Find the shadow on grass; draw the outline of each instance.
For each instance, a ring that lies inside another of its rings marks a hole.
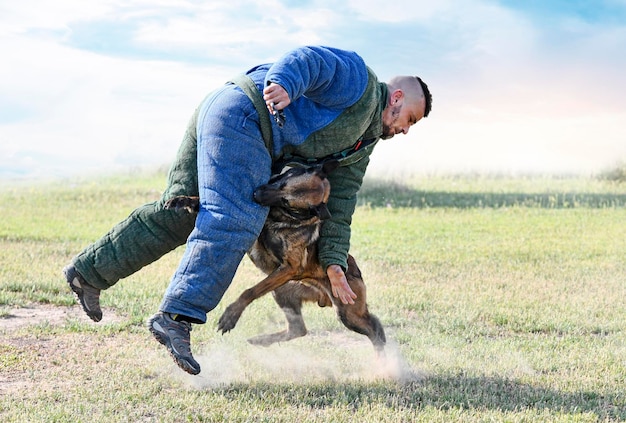
[[[256,401],[267,402],[268,406],[284,403],[309,407],[313,409],[340,406],[354,409],[371,404],[384,404],[399,410],[419,410],[429,407],[442,410],[455,409],[478,410],[485,409],[503,412],[546,411],[573,414],[591,413],[597,416],[599,420],[612,419],[626,420],[626,396],[622,393],[601,394],[593,392],[563,392],[522,383],[513,380],[490,377],[469,377],[462,375],[428,377],[419,382],[399,383],[392,385],[388,383],[354,383],[299,385],[284,385],[276,384],[234,385],[219,391],[223,396],[237,400],[245,397]]]
[[[571,208],[578,207],[597,208],[620,207],[626,206],[626,194],[602,193],[572,193],[564,192],[542,193],[534,193],[454,192],[417,190],[397,182],[368,181],[359,192],[359,205],[366,205],[372,207],[400,207],[433,208],[443,207],[448,208],[494,208],[518,206],[544,208]]]

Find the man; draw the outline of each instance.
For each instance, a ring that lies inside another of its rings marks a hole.
[[[370,154],[378,140],[408,133],[410,126],[429,114],[432,100],[428,87],[417,76],[399,76],[383,84],[356,53],[327,47],[311,46],[292,50],[274,63],[255,67],[206,97],[192,117],[176,159],[169,173],[167,187],[160,201],[142,206],[98,241],[87,248],[64,269],[65,277],[88,316],[96,322],[103,318],[99,303],[100,292],[187,241],[186,250],[161,303],[160,311],[149,319],[149,328],[157,340],[167,347],[177,364],[188,373],[199,374],[200,367],[191,354],[190,343],[191,323],[205,323],[207,313],[216,307],[229,285],[242,258],[261,231],[268,209],[255,203],[252,194],[255,188],[267,182],[272,172],[290,163],[308,164],[330,158],[340,159],[340,167],[330,175],[331,193],[328,206],[333,217],[324,224],[319,242],[319,258],[331,281],[333,295],[346,304],[354,302],[355,295],[347,283],[344,272],[349,248],[351,219]],[[162,208],[165,202],[175,195],[199,195],[201,204],[198,217]]]

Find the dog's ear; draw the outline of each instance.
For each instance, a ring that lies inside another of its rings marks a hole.
[[[331,218],[332,217],[326,203],[323,203],[313,208],[313,210],[314,214],[318,216],[321,220],[326,220]]]
[[[332,160],[328,160],[321,164],[320,175],[320,176],[325,177],[326,177],[332,172],[339,167],[339,161],[334,159],[330,159]]]

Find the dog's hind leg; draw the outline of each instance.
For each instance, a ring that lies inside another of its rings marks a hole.
[[[386,343],[386,336],[382,325],[377,317],[369,312],[366,301],[366,287],[359,270],[354,259],[350,256],[348,262],[348,268],[346,275],[348,283],[357,296],[354,304],[343,304],[339,301],[333,299],[338,316],[341,321],[348,329],[367,336],[370,340],[379,356],[384,356],[384,347]]]
[[[302,305],[304,301],[316,301],[321,306],[330,305],[330,302],[325,293],[315,287],[292,281],[274,290],[273,295],[276,302],[285,314],[287,322],[287,329],[276,333],[260,335],[249,339],[247,341],[255,345],[268,346],[277,342],[283,342],[307,335],[307,329],[302,314]]]
[[[368,337],[372,343],[377,354],[380,357],[384,356],[384,349],[386,342],[386,337],[382,325],[376,316],[368,312],[366,306],[364,312],[354,313],[354,305],[350,305],[343,307],[338,307],[337,310],[338,315],[343,324],[349,329],[353,331],[364,335]]]

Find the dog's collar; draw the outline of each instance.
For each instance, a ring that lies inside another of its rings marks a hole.
[[[348,159],[357,157],[357,153],[360,153],[368,147],[378,142],[379,138],[364,139],[361,136],[353,146],[339,152],[320,158],[305,158],[300,156],[287,153],[283,154],[280,158],[276,160],[272,167],[272,174],[279,174],[285,166],[293,167],[305,167],[316,166],[330,160],[338,160],[342,166]]]

